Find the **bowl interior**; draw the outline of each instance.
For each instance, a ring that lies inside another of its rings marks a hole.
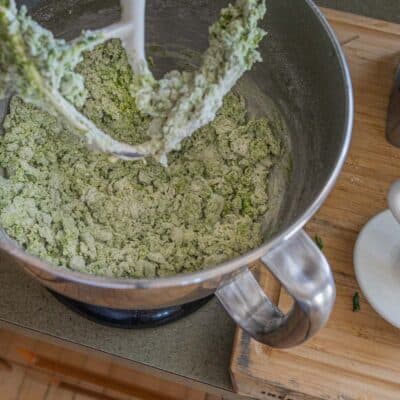
[[[347,84],[343,68],[331,38],[315,13],[311,0],[267,0],[268,13],[263,24],[269,35],[261,44],[261,52],[265,62],[257,64],[246,76],[239,86],[257,113],[274,114],[277,110],[283,119],[284,130],[288,136],[288,144],[291,149],[291,177],[273,214],[266,219],[266,241],[273,232],[278,234],[289,227],[311,207],[324,189],[342,156],[347,137],[349,101]],[[201,0],[194,2],[183,0],[147,0],[147,52],[155,58],[156,74],[161,74],[182,62],[196,64],[200,53],[207,48],[208,27],[216,19],[221,8],[229,3],[224,0]],[[120,12],[118,0],[70,0],[63,2],[52,0],[17,1],[28,6],[35,19],[49,28],[59,37],[72,38],[82,30],[102,27],[118,20]],[[6,111],[5,104],[0,104],[0,120]]]

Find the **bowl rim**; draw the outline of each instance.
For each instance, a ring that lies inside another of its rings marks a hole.
[[[27,253],[13,240],[8,239],[0,240],[0,248],[28,266],[31,273],[33,268],[37,269],[37,275],[41,272],[49,274],[54,277],[65,281],[74,282],[94,287],[123,290],[142,289],[158,289],[195,284],[199,284],[211,279],[216,279],[231,274],[240,268],[249,264],[259,259],[272,249],[278,247],[283,242],[289,240],[301,230],[322,205],[333,188],[340,174],[345,162],[350,148],[352,133],[354,113],[354,102],[351,75],[343,51],[337,38],[329,23],[316,4],[311,0],[304,0],[305,4],[311,9],[320,22],[332,44],[341,68],[343,78],[346,101],[346,111],[343,144],[332,171],[326,183],[309,207],[291,224],[282,231],[274,235],[260,246],[240,256],[233,258],[222,263],[196,272],[180,274],[169,277],[163,277],[150,279],[116,278],[92,275],[70,270],[63,267],[57,267],[46,261]]]

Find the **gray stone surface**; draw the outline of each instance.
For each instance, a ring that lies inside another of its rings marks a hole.
[[[74,313],[58,302],[48,291],[17,267],[13,266],[6,258],[0,257],[0,321],[66,341],[146,365],[225,389],[231,390],[228,368],[234,333],[234,324],[215,299],[207,304],[195,313],[178,322],[154,329],[134,330],[125,330],[106,327],[89,321]]]
[[[83,319],[61,305],[43,288],[30,278],[7,262],[0,262],[0,321],[74,343],[140,363],[211,385],[230,390],[231,386],[228,369],[235,326],[215,299],[197,312],[185,319],[167,326],[155,329],[130,331],[104,327]],[[400,0],[317,0],[319,5],[332,7],[377,18],[400,22]]]

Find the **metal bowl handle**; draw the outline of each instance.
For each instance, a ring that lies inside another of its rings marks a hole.
[[[329,318],[335,301],[336,293],[335,285],[332,273],[326,258],[317,246],[303,230],[293,237],[285,241],[279,246],[272,250],[261,259],[263,263],[281,283],[294,300],[294,305],[288,314],[283,314],[276,305],[271,302],[259,285],[250,270],[246,268],[231,281],[217,290],[216,295],[231,317],[247,332],[256,340],[273,347],[282,348],[288,348],[301,344],[317,333],[325,324]]]
[[[388,196],[388,201],[389,207],[392,213],[399,223],[400,223],[400,180],[396,180],[393,184],[390,189]]]

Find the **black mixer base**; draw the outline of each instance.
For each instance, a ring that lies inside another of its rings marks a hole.
[[[52,291],[51,292],[57,300],[78,314],[88,319],[103,325],[120,328],[130,329],[149,328],[164,325],[173,322],[186,316],[194,312],[207,303],[214,295],[193,302],[161,309],[153,310],[125,310],[115,309],[92,305],[74,300],[63,296]]]

